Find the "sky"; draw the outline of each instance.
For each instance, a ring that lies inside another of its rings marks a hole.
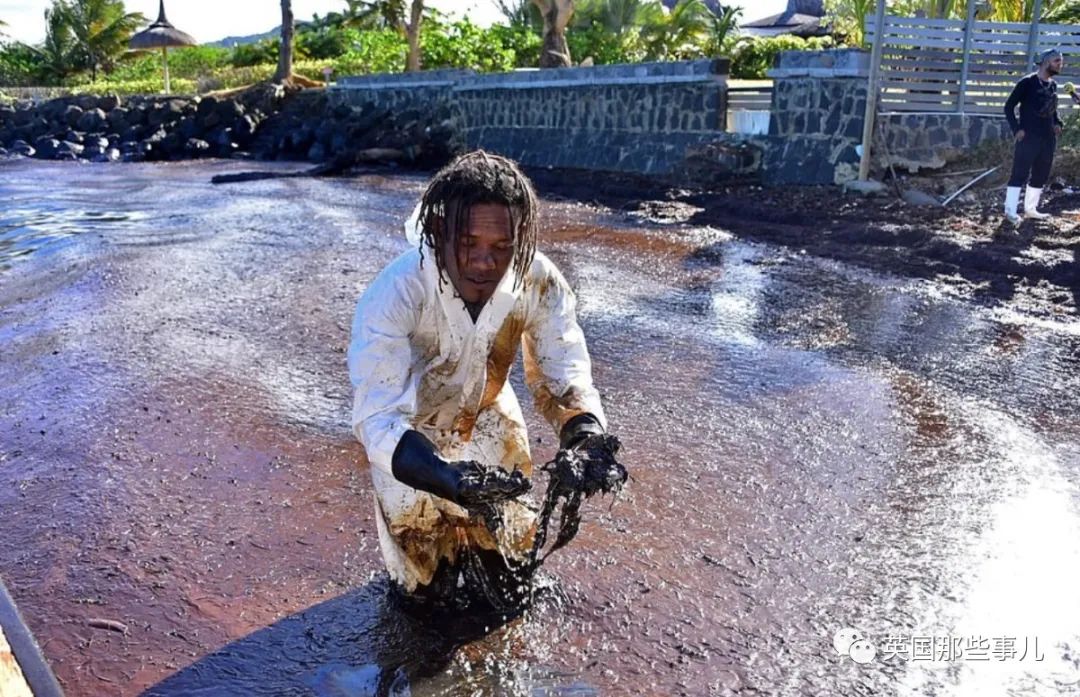
[[[166,14],[172,24],[202,42],[212,42],[226,37],[263,33],[280,25],[280,3],[276,0],[166,0]],[[0,20],[8,24],[2,31],[10,37],[28,43],[36,43],[44,38],[44,10],[51,5],[50,0],[0,0]],[[427,0],[428,5],[453,16],[467,15],[476,23],[485,26],[503,19],[494,0]],[[313,13],[324,14],[344,8],[345,0],[293,0],[293,11],[297,20],[309,20]],[[744,7],[743,20],[748,21],[780,12],[787,5],[786,0],[737,0],[734,4]],[[158,14],[158,0],[125,0],[128,10],[141,12],[152,21]]]

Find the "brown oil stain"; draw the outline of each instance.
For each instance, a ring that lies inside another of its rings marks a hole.
[[[478,408],[464,410],[454,421],[453,429],[464,442],[471,441],[479,413],[492,406],[506,382],[508,375],[516,357],[524,327],[524,320],[520,312],[515,310],[504,321],[493,341],[486,363],[486,380]]]

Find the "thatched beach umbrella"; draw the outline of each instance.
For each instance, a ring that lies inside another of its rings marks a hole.
[[[164,8],[164,0],[161,0],[158,19],[146,29],[134,35],[129,42],[129,47],[134,50],[151,50],[160,48],[162,52],[164,71],[164,90],[166,94],[170,93],[170,83],[167,53],[168,47],[180,47],[197,45],[197,41],[188,34],[178,30],[167,21]]]

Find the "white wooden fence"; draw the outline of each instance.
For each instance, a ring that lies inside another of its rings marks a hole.
[[[1019,78],[1034,70],[1033,57],[1046,48],[1059,48],[1065,56],[1065,70],[1057,79],[1059,85],[1069,81],[1080,82],[1080,25],[987,22],[977,20],[969,14],[969,20],[948,20],[885,16],[879,71],[878,113],[901,112],[944,112],[1001,115],[1004,103]],[[1059,106],[1063,116],[1075,105],[1059,88]],[[867,19],[867,40],[873,42],[877,31],[873,16]]]

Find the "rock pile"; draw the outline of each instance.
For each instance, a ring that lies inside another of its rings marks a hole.
[[[446,106],[423,111],[412,109],[394,112],[369,103],[361,107],[331,104],[323,92],[309,91],[294,95],[277,114],[272,115],[258,133],[254,150],[264,159],[307,160],[314,163],[342,162],[347,163],[380,161],[422,166],[437,166],[447,161],[462,147],[450,110]]]
[[[36,104],[27,101],[0,107],[0,156],[17,155],[46,159],[108,161],[175,160],[203,157],[246,157],[281,160],[304,160],[337,165],[342,169],[360,162],[395,162],[418,166],[437,166],[450,158],[459,146],[448,109],[425,113],[414,110],[392,113],[373,107],[332,106],[322,90],[304,90],[287,96],[280,86],[264,85],[227,97],[127,97],[86,95],[56,99]]]
[[[81,95],[56,99],[38,104],[23,102],[0,108],[0,146],[15,154],[45,159],[106,161],[169,160],[206,156],[229,157],[252,144],[258,127],[266,117],[266,113],[255,106],[235,99],[160,97],[129,97]]]

